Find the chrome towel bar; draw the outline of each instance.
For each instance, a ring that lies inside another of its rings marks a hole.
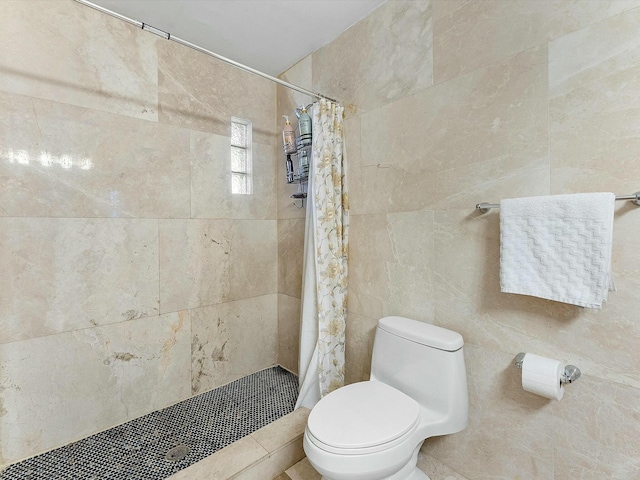
[[[640,191],[632,195],[616,196],[615,201],[630,201],[636,205],[640,207]],[[476,205],[476,209],[482,213],[486,213],[492,209],[500,208],[500,204],[492,204],[484,202]]]

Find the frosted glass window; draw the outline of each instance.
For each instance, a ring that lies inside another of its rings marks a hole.
[[[232,194],[252,194],[252,142],[251,138],[252,130],[252,125],[250,121],[233,117],[231,120],[231,139],[230,154],[231,162],[230,166],[231,174],[231,188]]]
[[[245,148],[241,148],[233,146],[231,148],[231,170],[235,172],[246,172],[246,159],[247,153]]]
[[[247,125],[239,123],[233,122],[232,121],[231,141],[231,145],[246,148],[246,139]]]
[[[249,194],[247,182],[248,179],[246,174],[232,172],[232,192],[236,194]]]

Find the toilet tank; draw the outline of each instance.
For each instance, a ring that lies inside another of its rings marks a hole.
[[[414,399],[424,408],[443,420],[446,433],[454,433],[466,427],[468,415],[468,394],[466,372],[463,351],[463,338],[459,333],[432,325],[402,317],[393,316],[380,319],[376,330],[372,360],[371,379],[383,382],[403,392]]]

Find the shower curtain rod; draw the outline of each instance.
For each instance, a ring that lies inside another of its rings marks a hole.
[[[77,2],[84,5],[128,23],[149,32],[200,52],[229,64],[235,67],[266,79],[285,87],[310,96],[319,99],[323,98],[337,103],[337,100],[331,98],[319,93],[308,90],[280,79],[235,61],[189,42],[164,31],[142,22],[138,21],[117,13],[86,0],[74,0]]]

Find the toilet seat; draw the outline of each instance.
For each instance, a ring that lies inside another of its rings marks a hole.
[[[335,453],[350,454],[372,453],[389,448],[401,442],[416,429],[420,418],[420,408],[418,403],[410,397],[389,385],[376,381],[366,381],[342,387],[324,398],[314,407],[308,419],[307,430],[310,439],[318,448]]]

